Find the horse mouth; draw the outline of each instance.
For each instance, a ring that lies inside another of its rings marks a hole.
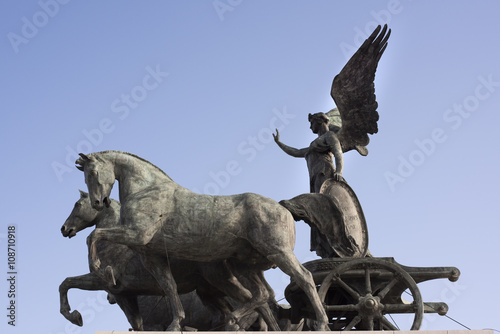
[[[77,232],[73,229],[65,230],[67,229],[62,228],[61,230],[63,237],[66,237],[71,238],[75,236],[76,236]]]

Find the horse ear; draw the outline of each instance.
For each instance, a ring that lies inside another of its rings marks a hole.
[[[80,194],[80,198],[86,198],[88,197],[88,193],[85,192],[81,190],[79,190]]]
[[[90,159],[88,156],[82,153],[79,153],[80,157],[83,158],[84,161],[89,161]]]
[[[86,162],[90,161],[90,158],[86,155],[82,153],[79,153],[80,157],[75,162],[75,163],[77,166],[75,167],[81,171],[84,171],[84,167],[83,167]]]

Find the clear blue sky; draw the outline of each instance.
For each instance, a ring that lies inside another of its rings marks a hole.
[[[74,291],[69,294],[71,305],[83,312],[84,328],[73,326],[59,314],[58,286],[65,277],[88,273],[85,238],[90,230],[70,240],[62,237],[59,230],[85,186],[82,174],[74,166],[75,154],[113,149],[134,153],[156,164],[181,185],[199,192],[226,194],[255,192],[281,201],[309,191],[306,162],[287,156],[273,143],[270,132],[279,126],[282,142],[295,147],[306,147],[313,138],[306,115],[335,107],[329,95],[331,81],[376,23],[388,23],[392,31],[388,47],[380,62],[375,81],[380,117],[378,134],[372,136],[367,158],[350,151],[345,156],[344,176],[356,192],[363,207],[370,233],[370,249],[375,256],[393,256],[401,264],[412,266],[457,266],[463,274],[455,285],[441,279],[419,285],[425,301],[446,301],[450,307],[449,316],[474,329],[500,328],[498,279],[499,193],[497,132],[500,119],[500,46],[498,42],[500,3],[496,1],[259,1],[91,1],[43,0],[3,2],[0,14],[2,116],[0,127],[2,163],[1,176],[0,265],[3,277],[0,282],[1,333],[91,333],[97,330],[126,330],[130,327],[118,307],[102,301],[104,293]],[[7,232],[8,226],[16,225],[17,247],[17,327],[7,326]],[[309,250],[309,228],[303,222],[297,223],[297,255],[302,262],[316,258]],[[448,318],[426,314],[423,329],[463,329]],[[279,299],[289,279],[275,269],[267,276]],[[239,166],[227,175],[227,165]],[[409,327],[402,319],[400,327]]]

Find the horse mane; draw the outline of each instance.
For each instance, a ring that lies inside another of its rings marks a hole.
[[[118,153],[128,155],[142,161],[147,163],[158,170],[160,172],[164,175],[171,181],[173,181],[173,179],[169,176],[160,168],[149,161],[132,153],[114,150],[106,150],[108,151],[104,151],[92,153],[88,154],[91,155],[99,154],[104,153],[102,154],[111,153]]]

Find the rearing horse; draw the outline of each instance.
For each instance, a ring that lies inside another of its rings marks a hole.
[[[317,293],[311,273],[301,265],[293,252],[295,241],[295,223],[291,213],[275,201],[266,197],[251,193],[227,196],[214,196],[197,194],[177,184],[160,169],[144,159],[129,153],[114,151],[104,151],[81,156],[76,162],[77,168],[83,170],[92,206],[99,211],[110,204],[109,197],[116,178],[119,183],[119,198],[121,203],[120,226],[107,228],[96,228],[91,242],[92,258],[97,269],[100,265],[95,245],[98,240],[106,240],[129,246],[140,254],[145,268],[153,275],[172,303],[174,318],[168,330],[180,331],[180,323],[185,316],[177,292],[176,283],[170,271],[162,262],[166,254],[174,258],[204,262],[234,260],[256,270],[266,270],[275,265],[292,278],[308,297],[316,315],[316,330],[329,330],[327,317]]]
[[[226,329],[240,328],[247,329],[254,323],[257,315],[253,310],[254,305],[262,315],[265,322],[274,330],[280,330],[268,307],[260,306],[259,302],[267,303],[269,298],[265,299],[265,290],[262,300],[258,299],[260,290],[255,291],[255,286],[248,286],[253,291],[248,291],[232,273],[231,268],[222,262],[203,263],[170,258],[168,262],[164,261],[164,266],[168,266],[177,282],[177,286],[183,306],[189,308],[190,318],[184,320],[184,325],[206,331],[221,325],[218,321],[222,315],[226,323]],[[89,290],[106,290],[112,297],[124,312],[133,330],[163,330],[170,324],[172,317],[168,316],[160,320],[156,317],[151,317],[152,311],[159,305],[166,316],[172,314],[171,310],[158,303],[156,296],[164,293],[156,281],[143,267],[140,257],[127,246],[103,240],[96,244],[103,267],[113,270],[107,272],[108,279],[103,280],[91,265],[90,273],[64,279],[59,288],[61,314],[75,325],[83,326],[83,319],[78,310],[71,311],[68,299],[68,290],[74,288]],[[99,211],[92,209],[88,194],[80,190],[80,197],[61,229],[63,236],[71,238],[88,227],[105,228],[118,226],[120,213],[120,203],[112,199],[109,209]],[[250,308],[237,308],[234,312],[232,304],[225,296],[245,305],[250,304]],[[244,280],[261,278],[249,275]]]

